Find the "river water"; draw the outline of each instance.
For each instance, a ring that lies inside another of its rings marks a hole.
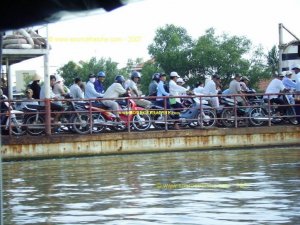
[[[113,224],[212,224],[216,225],[239,224],[300,224],[300,149],[265,149],[209,151],[124,155],[35,161],[11,162],[3,164],[3,170],[4,224]]]

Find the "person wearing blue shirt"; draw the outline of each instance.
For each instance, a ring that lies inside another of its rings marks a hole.
[[[104,81],[106,76],[104,72],[102,71],[100,71],[97,76],[97,80],[94,83],[94,87],[95,89],[98,93],[103,94],[105,92],[105,88],[103,84]]]
[[[296,83],[291,79],[292,73],[291,71],[287,71],[285,76],[282,81],[282,82],[286,89],[291,90],[289,91],[294,91],[296,88]],[[289,98],[289,103],[291,104],[295,104],[295,101],[293,95],[287,95],[288,100]]]
[[[161,97],[163,96],[170,96],[170,94],[171,93],[167,92],[165,83],[166,79],[166,75],[165,73],[161,73],[160,76],[160,80],[157,87],[157,93],[156,104],[167,109],[170,109],[170,106],[169,99],[165,99]],[[176,119],[174,122],[174,129],[179,130],[180,128]],[[166,102],[166,106],[165,104]]]
[[[89,76],[89,80],[86,85],[85,90],[85,98],[101,98],[103,97],[103,93],[99,93],[95,90],[94,85],[96,78],[97,77],[93,74],[90,74]]]
[[[161,73],[160,76],[160,80],[157,87],[157,99],[156,97],[157,104],[162,106],[163,108],[164,106],[164,98],[158,98],[163,96],[167,96],[171,95],[166,91],[165,87],[166,75],[167,74]],[[166,102],[167,102],[167,108],[170,108],[168,99]]]
[[[296,89],[296,83],[291,79],[292,73],[291,71],[287,71],[285,76],[282,81],[285,87],[285,88],[290,89]]]

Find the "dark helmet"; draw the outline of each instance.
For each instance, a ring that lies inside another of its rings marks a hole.
[[[133,71],[131,74],[131,79],[133,80],[135,78],[139,78],[140,80],[141,76],[140,73],[136,71]]]
[[[123,75],[118,75],[115,77],[115,81],[118,83],[123,84],[125,81],[125,79]]]
[[[152,76],[152,80],[154,80],[158,82],[160,78],[160,73],[154,73]]]
[[[97,76],[98,77],[105,77],[106,76],[104,72],[102,71],[100,71]]]
[[[90,75],[89,73],[89,78],[96,78],[96,75],[91,73]]]

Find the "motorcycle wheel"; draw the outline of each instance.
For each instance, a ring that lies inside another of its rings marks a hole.
[[[201,115],[201,113],[198,114],[198,124],[199,126],[208,127],[213,127],[216,123],[217,119],[216,121],[217,116],[216,115],[215,110],[211,109],[204,109],[203,111],[204,115]]]
[[[25,123],[27,127],[26,128],[27,133],[28,133],[35,136],[43,134],[45,131],[45,123],[44,118],[43,118],[40,116],[32,115],[27,118]]]
[[[138,115],[134,115],[133,119],[132,120],[132,125],[136,130],[141,131],[149,130],[151,125],[151,119],[149,115],[145,114],[140,114]]]
[[[296,114],[294,109],[290,107],[289,107],[286,112],[287,116],[290,116],[288,117],[287,118],[289,122],[290,123],[294,125],[298,125],[298,121],[296,117],[294,117]]]
[[[23,118],[18,119],[16,118],[12,118],[11,121],[11,125],[10,123],[11,129],[11,131],[13,135],[18,136],[24,135],[26,132],[26,128],[23,123]]]
[[[79,134],[88,134],[90,131],[90,121],[89,114],[87,113],[82,113],[78,114],[75,114],[71,119],[73,125],[72,126],[74,131]]]
[[[152,118],[152,124],[154,127],[155,128],[159,130],[164,130],[165,128],[166,122],[164,121],[168,120],[166,121],[170,120],[170,117],[166,115],[160,114],[153,114],[151,120]],[[167,123],[169,123],[168,121]]]
[[[256,119],[260,117],[263,118],[268,118],[268,114],[267,113],[264,109],[260,108],[254,108],[250,110],[249,115],[249,121],[252,126],[262,126],[268,123],[268,121],[257,120],[259,119]]]
[[[235,125],[235,120],[233,119],[235,115],[234,114],[234,110],[229,108],[228,109],[224,109],[222,112],[221,116],[222,120],[222,124],[226,127],[234,127]]]
[[[106,129],[106,126],[102,124],[106,122],[106,121],[103,116],[99,113],[93,113],[92,116],[92,132],[95,133],[99,133]]]

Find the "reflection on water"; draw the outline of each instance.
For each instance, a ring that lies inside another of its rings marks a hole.
[[[253,224],[297,224],[300,220],[300,149],[260,149],[258,150],[239,150],[171,153],[94,157],[88,158],[47,160],[4,163],[3,167],[4,191],[4,224],[155,224]]]

